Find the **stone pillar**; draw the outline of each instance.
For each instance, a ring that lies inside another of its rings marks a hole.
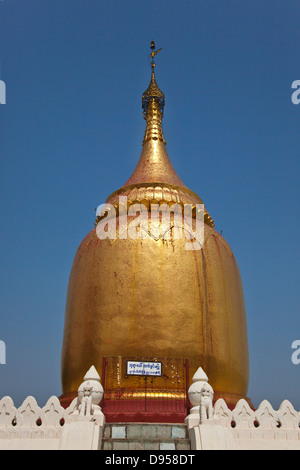
[[[230,431],[226,430],[219,421],[219,420],[214,417],[213,402],[214,392],[212,388],[208,383],[208,377],[200,366],[192,378],[193,382],[188,391],[189,399],[192,405],[190,412],[185,421],[188,427],[192,450],[224,450],[231,447],[230,443],[231,439]]]
[[[69,414],[67,409],[67,416],[66,422],[64,426],[60,444],[60,450],[100,450],[105,422],[105,417],[101,410],[99,404],[103,396],[103,388],[100,382],[100,377],[93,365],[85,376],[83,381],[78,390],[78,397],[74,399],[69,408]]]
[[[189,388],[188,393],[189,399],[192,406],[190,413],[185,420],[185,422],[188,426],[189,429],[213,417],[213,409],[212,404],[214,393],[213,389],[208,383],[208,377],[200,366],[193,377],[193,383]]]

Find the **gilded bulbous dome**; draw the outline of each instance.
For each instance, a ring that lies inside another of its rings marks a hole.
[[[76,392],[86,371],[93,364],[101,375],[102,358],[107,356],[189,358],[190,378],[200,366],[206,373],[215,393],[215,399],[224,397],[229,405],[247,396],[249,370],[247,328],[243,289],[238,265],[230,247],[223,237],[215,230],[212,218],[204,206],[203,243],[200,249],[187,249],[187,239],[175,237],[175,228],[183,224],[173,216],[171,226],[164,228],[162,219],[158,218],[159,235],[155,236],[141,226],[143,237],[123,237],[134,217],[129,209],[141,203],[148,213],[153,205],[157,208],[188,205],[191,209],[192,222],[194,226],[199,205],[204,204],[199,196],[184,185],[173,168],[166,150],[166,145],[161,126],[163,101],[156,82],[153,67],[148,93],[143,95],[143,106],[146,123],[146,128],[141,155],[135,170],[127,182],[107,198],[107,210],[98,215],[95,226],[80,244],[73,263],[68,287],[62,357],[62,384],[64,397]],[[100,238],[98,228],[108,222],[111,209],[114,214],[114,237]]]

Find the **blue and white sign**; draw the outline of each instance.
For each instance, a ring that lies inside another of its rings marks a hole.
[[[160,362],[154,362],[132,361],[127,361],[127,375],[136,375],[157,376],[161,376],[162,374],[162,363]]]

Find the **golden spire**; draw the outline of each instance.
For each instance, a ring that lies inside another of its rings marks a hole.
[[[106,203],[117,204],[119,196],[127,196],[129,204],[134,201],[137,202],[149,203],[155,201],[159,203],[164,203],[179,202],[185,204],[202,204],[201,198],[187,187],[181,180],[177,174],[169,158],[166,148],[166,143],[162,129],[162,119],[164,111],[165,99],[164,93],[160,89],[157,84],[154,69],[155,68],[154,57],[160,52],[162,48],[155,50],[155,44],[153,40],[151,43],[151,78],[149,86],[142,96],[142,104],[143,114],[146,121],[146,127],[141,155],[135,169],[130,177],[122,187],[112,193],[107,199]],[[212,226],[215,224],[205,209],[205,222]]]
[[[156,81],[154,69],[156,64],[154,62],[154,56],[163,49],[161,48],[155,51],[155,44],[152,40],[151,45],[152,51],[150,55],[151,59],[152,59],[151,64],[152,71],[151,76],[151,80],[149,86],[142,96],[142,104],[143,114],[146,121],[146,129],[144,138],[143,143],[153,139],[154,140],[159,140],[165,144],[166,143],[163,134],[162,129],[161,122],[163,115],[165,100],[164,94],[158,86]]]
[[[185,187],[185,186],[178,176],[171,163],[165,147],[166,142],[163,135],[162,126],[162,119],[164,110],[165,100],[164,94],[157,85],[154,69],[155,67],[154,58],[161,49],[155,50],[155,44],[152,40],[151,45],[152,51],[150,55],[151,61],[151,78],[149,86],[142,96],[142,104],[143,114],[146,121],[146,128],[143,143],[143,149],[139,161],[135,170],[124,186],[141,183],[165,183]]]
[[[152,40],[151,45],[152,51],[150,55],[151,59],[151,67],[152,69],[150,85],[144,93],[142,99],[142,105],[145,118],[146,116],[147,108],[150,100],[154,100],[158,103],[162,116],[165,102],[164,94],[159,88],[156,82],[155,74],[154,69],[156,65],[154,62],[154,56],[162,50],[161,48],[154,52],[155,48],[155,44]]]

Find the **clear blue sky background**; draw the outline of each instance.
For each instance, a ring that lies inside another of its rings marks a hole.
[[[296,0],[126,0],[0,0],[0,77],[7,85],[7,104],[0,106],[1,206],[0,257],[0,338],[7,346],[7,365],[0,365],[0,396],[11,395],[18,407],[27,395],[34,395],[42,407],[50,395],[61,395],[60,360],[67,286],[73,258],[82,239],[93,227],[96,207],[113,191],[125,183],[135,167],[141,151],[145,123],[142,117],[141,98],[150,81],[149,46],[152,39],[164,50],[157,57],[157,81],[166,96],[164,128],[168,152],[174,166],[184,183],[202,197],[216,224],[233,249],[242,275],[247,310],[251,374],[248,394],[256,405],[267,398],[275,408],[286,398],[300,411],[300,367],[291,363],[291,343],[300,337],[299,302],[299,207],[300,107],[291,103],[292,81],[300,79],[300,2]]]

